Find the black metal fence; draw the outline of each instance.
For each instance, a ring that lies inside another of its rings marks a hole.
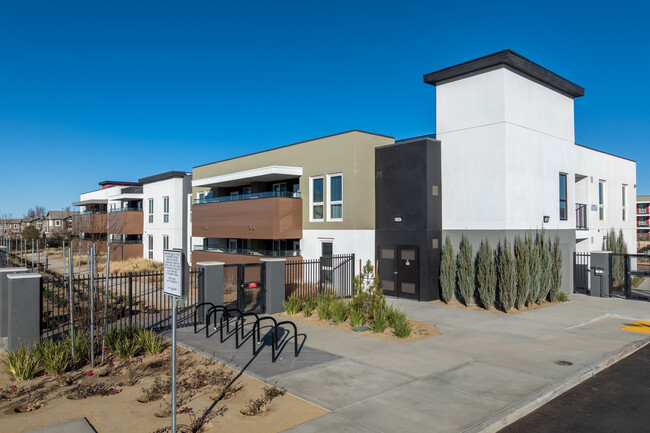
[[[294,296],[304,299],[325,292],[330,292],[343,297],[351,297],[353,293],[353,281],[355,273],[355,254],[341,255],[325,256],[318,259],[286,262],[285,297]]]
[[[245,264],[228,264],[224,266],[224,305],[232,308],[236,308],[244,312],[251,312],[262,313],[265,311],[264,298],[264,285],[265,267],[264,263],[249,263]]]
[[[584,253],[574,252],[574,293],[590,294],[589,281],[590,253]]]
[[[72,311],[75,328],[89,329],[91,321],[91,302],[93,306],[93,322],[96,329],[100,329],[103,325],[105,315],[107,327],[120,327],[133,326],[160,331],[171,327],[172,298],[163,293],[163,272],[141,272],[110,275],[107,282],[106,275],[99,275],[93,280],[89,275],[73,276],[71,286],[69,278],[45,275],[41,280],[41,334],[45,337],[54,337],[70,332],[70,301],[72,297]],[[178,314],[178,327],[191,326],[193,322],[193,306],[202,301],[202,286],[203,270],[190,271],[189,288],[179,305]],[[91,286],[94,294],[91,301]]]

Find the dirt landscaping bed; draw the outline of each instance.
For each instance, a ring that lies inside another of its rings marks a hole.
[[[406,338],[400,338],[395,335],[389,326],[381,333],[376,333],[369,329],[362,332],[353,331],[349,318],[339,325],[330,320],[326,321],[320,320],[315,313],[310,317],[305,317],[303,312],[291,315],[285,312],[276,314],[276,316],[296,321],[307,323],[340,331],[352,333],[379,339],[396,343],[408,343],[421,340],[439,335],[440,333],[436,326],[432,324],[413,320],[408,320],[412,328],[411,334]]]
[[[91,371],[88,365],[57,377],[44,375],[29,380],[17,381],[4,364],[0,364],[0,424],[5,432],[23,432],[79,418],[85,416],[98,432],[145,432],[170,431],[171,411],[169,387],[171,370],[170,363],[171,350],[167,348],[161,354],[140,356],[124,361],[111,355],[104,364]],[[178,348],[178,387],[177,400],[180,404],[176,424],[185,426],[185,431],[278,432],[325,414],[325,410],[284,392],[279,384],[267,384],[233,370],[195,353]],[[192,424],[208,410],[204,430],[190,429]],[[0,361],[7,359],[7,354],[0,354]]]
[[[430,302],[431,304],[452,307],[461,309],[488,312],[501,315],[515,315],[529,311],[535,310],[563,303],[559,301],[555,302],[544,301],[540,304],[533,303],[531,306],[524,307],[520,310],[514,307],[510,309],[507,313],[497,308],[492,307],[488,310],[476,304],[471,304],[467,306],[456,300],[452,300],[447,304],[440,300]]]

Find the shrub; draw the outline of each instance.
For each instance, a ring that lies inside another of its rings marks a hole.
[[[366,315],[364,311],[360,309],[352,308],[351,307],[350,316],[350,323],[352,327],[357,327],[361,326],[365,323],[366,319]]]
[[[351,307],[364,312],[371,321],[374,318],[375,312],[385,306],[385,298],[379,284],[379,277],[376,273],[372,264],[369,259],[361,269],[360,275],[354,277],[353,286],[353,296],[351,302]]]
[[[566,302],[570,300],[569,299],[566,293],[560,291],[558,295],[558,301],[562,302]]]
[[[26,380],[31,379],[36,375],[39,370],[39,361],[37,355],[31,352],[28,347],[21,344],[17,349],[8,352],[7,356],[4,363],[17,380]]]
[[[138,334],[137,340],[138,344],[144,352],[150,355],[154,355],[159,353],[163,351],[165,345],[164,340],[157,335],[151,330],[140,330]]]
[[[291,315],[296,314],[299,312],[302,306],[302,302],[299,298],[294,296],[290,296],[287,300],[283,301],[283,305],[286,312]]]
[[[541,280],[541,251],[539,239],[538,235],[535,241],[533,241],[531,236],[529,243],[528,242],[530,257],[530,291],[528,300],[530,304],[537,302],[538,297],[541,287],[540,288]]]
[[[525,241],[519,236],[516,237],[515,244],[517,278],[517,286],[516,305],[518,309],[522,309],[528,301],[530,289],[530,250],[528,246],[528,236],[526,235]]]
[[[551,263],[552,267],[551,276],[551,287],[549,293],[549,300],[552,302],[556,302],[560,293],[560,289],[562,280],[562,252],[560,248],[560,243],[559,236],[556,235],[553,245],[551,256]]]
[[[446,304],[452,299],[456,284],[456,262],[454,258],[454,251],[449,236],[447,236],[441,252],[440,273],[439,279],[441,291],[441,298]]]
[[[486,239],[481,245],[477,256],[476,265],[477,290],[480,301],[483,307],[488,310],[494,305],[496,293],[497,276],[493,250],[490,246],[489,241]]]
[[[396,316],[396,320],[393,325],[391,325],[396,336],[400,338],[407,338],[410,334],[412,330],[411,325],[406,318],[407,317],[403,314]]]
[[[517,281],[516,264],[507,237],[499,248],[498,277],[498,301],[503,311],[507,312],[513,307],[517,296]]]
[[[538,294],[536,302],[539,304],[546,299],[551,288],[552,272],[552,264],[549,246],[549,242],[545,234],[545,230],[542,230],[539,239],[540,268],[540,290]]]
[[[138,343],[138,339],[134,337],[130,337],[126,335],[121,335],[118,339],[115,345],[115,353],[119,358],[124,359],[130,358],[137,355],[141,349]]]
[[[388,324],[387,317],[387,313],[386,309],[380,309],[376,312],[372,326],[373,332],[378,333],[383,333],[386,328]]]
[[[90,340],[88,336],[79,330],[76,330],[74,334],[74,354],[73,365],[81,365],[85,363],[89,358],[89,353],[88,349],[90,344]],[[71,338],[69,334],[64,341],[65,346],[70,350],[71,344]]]
[[[390,307],[386,310],[387,314],[387,321],[389,325],[391,328],[395,328],[396,324],[400,321],[406,321],[406,317],[405,313],[396,308],[391,307]]]
[[[346,319],[348,314],[348,306],[346,302],[341,299],[336,299],[331,305],[331,316],[335,323],[339,324],[343,323]]]
[[[313,296],[309,296],[305,301],[303,308],[303,312],[305,317],[311,317],[313,311],[316,307],[316,300]]]
[[[66,345],[64,341],[55,342],[52,340],[40,338],[34,346],[34,352],[37,356],[42,366],[46,373],[57,376],[60,375],[66,371],[70,365],[71,361],[71,355],[69,346]]]
[[[321,320],[326,321],[330,319],[331,315],[330,308],[334,297],[328,294],[322,293],[318,295],[317,305],[316,309],[318,315]]]
[[[623,235],[621,230],[619,230],[619,234],[617,239],[615,229],[611,228],[607,238],[607,249],[613,253],[612,260],[612,276],[614,281],[614,285],[619,286],[625,283],[625,257],[620,254],[627,254],[627,245],[624,240]]]
[[[475,291],[475,271],[472,247],[466,235],[463,235],[457,260],[457,272],[458,292],[460,301],[467,306],[469,306]]]

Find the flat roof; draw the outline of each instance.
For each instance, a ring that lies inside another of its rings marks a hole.
[[[346,131],[315,138],[302,141],[261,151],[255,152],[248,154],[225,159],[192,167],[196,168],[210,165],[222,162],[233,160],[267,152],[283,148],[297,145],[313,141],[336,136],[350,133],[355,132],[378,136],[393,139],[395,138],[390,136],[365,131],[356,129]]]
[[[644,195],[642,196],[637,196],[636,198],[637,202],[642,201],[642,202],[649,201],[650,201],[650,195]]]
[[[138,183],[143,184],[153,183],[156,182],[173,178],[183,178],[186,176],[191,176],[191,173],[187,173],[183,171],[170,171],[162,173],[142,178],[138,180]]]
[[[75,206],[84,206],[94,204],[107,204],[108,200],[109,199],[87,199],[89,200],[84,200],[77,202],[73,202],[72,205]]]
[[[564,78],[509,49],[508,49],[432,72],[424,75],[424,83],[435,86],[440,82],[495,66],[500,65],[506,65],[573,97],[579,97],[584,96],[584,88]]]
[[[245,184],[253,180],[267,182],[285,179],[289,177],[298,177],[302,175],[302,167],[272,165],[268,166],[220,175],[194,180],[192,182],[192,187],[204,187],[220,185],[225,186],[236,186]]]
[[[605,154],[611,156],[629,161],[636,163],[636,161],[628,158],[624,157],[611,153],[603,151],[593,148],[583,145],[582,144],[574,143],[575,145],[586,149]]]
[[[108,186],[138,186],[142,185],[138,182],[120,181],[113,181],[108,180],[100,182],[99,181],[99,185],[103,187]]]

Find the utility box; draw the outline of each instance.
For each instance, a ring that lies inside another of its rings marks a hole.
[[[590,263],[591,296],[600,297],[609,297],[611,292],[611,270],[612,256],[610,251],[595,251],[591,252]]]

